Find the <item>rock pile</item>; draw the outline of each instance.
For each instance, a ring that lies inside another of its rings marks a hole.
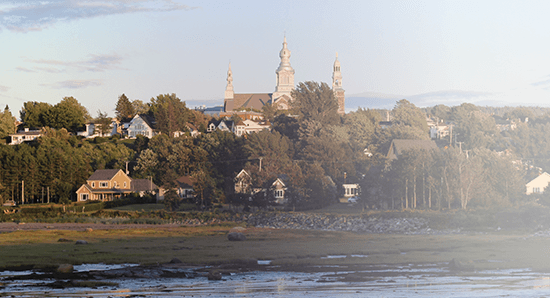
[[[432,234],[439,233],[429,228],[427,220],[422,218],[390,218],[384,219],[371,217],[365,218],[358,216],[346,216],[315,214],[296,213],[256,213],[248,217],[247,224],[257,227],[287,229],[305,229],[335,231],[346,231],[372,233],[403,234]]]

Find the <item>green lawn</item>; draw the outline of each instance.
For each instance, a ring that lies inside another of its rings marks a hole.
[[[164,204],[132,204],[134,205],[129,205],[112,208],[112,210],[127,211],[150,211],[161,210],[165,209],[165,208]]]

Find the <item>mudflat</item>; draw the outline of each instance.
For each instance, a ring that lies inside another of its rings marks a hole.
[[[257,264],[257,260],[270,260],[272,265],[280,265],[282,270],[305,270],[315,265],[367,265],[432,264],[451,267],[457,270],[472,270],[529,268],[535,271],[550,272],[550,237],[524,232],[510,232],[472,233],[441,235],[363,234],[348,232],[254,228],[237,228],[246,235],[246,241],[229,241],[226,234],[235,229],[236,224],[189,227],[174,225],[117,225],[71,224],[11,224],[0,224],[0,248],[2,252],[0,268],[54,268],[62,264],[89,264],[98,263],[115,264],[130,263],[146,265],[166,264],[175,259],[187,266],[234,264]]]

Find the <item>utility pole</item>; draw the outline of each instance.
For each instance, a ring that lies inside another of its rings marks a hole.
[[[261,172],[262,168],[262,161],[263,157],[260,157],[259,160],[259,172]]]
[[[22,203],[23,205],[25,201],[24,198],[24,180],[22,180]]]
[[[459,144],[460,153],[461,152],[462,154],[462,143],[465,143],[463,142],[457,142],[459,141],[455,142]]]
[[[452,133],[453,134],[452,130],[453,126],[454,125],[450,124],[450,139],[449,146],[452,146],[452,135],[453,137]]]

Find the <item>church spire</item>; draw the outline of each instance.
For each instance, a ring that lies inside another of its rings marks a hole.
[[[227,85],[225,90],[224,101],[224,110],[225,112],[229,112],[233,110],[234,106],[234,98],[233,83],[232,85],[233,79],[231,67],[231,63],[229,61],[229,65],[227,75]]]
[[[290,100],[291,91],[294,89],[294,69],[291,67],[290,62],[291,51],[287,47],[286,35],[283,42],[283,47],[279,54],[281,61],[279,66],[276,72],[276,89],[272,96],[272,101],[277,101],[277,99],[283,95],[287,95]]]
[[[335,61],[333,65],[333,73],[332,80],[333,78],[332,86],[334,94],[335,97],[338,103],[339,109],[338,107],[338,112],[341,116],[345,114],[345,92],[343,88],[342,87],[342,77],[340,67],[341,67],[340,62],[338,59],[338,53],[336,53],[336,57]]]
[[[231,67],[231,63],[229,61],[229,65],[227,75],[227,84],[224,98],[227,99],[233,99],[234,95],[233,86],[233,79]]]
[[[338,54],[336,51],[336,58],[333,67],[333,74],[332,78],[333,80],[332,85],[333,89],[341,89],[342,87],[342,76],[340,70],[340,63],[338,59]]]

